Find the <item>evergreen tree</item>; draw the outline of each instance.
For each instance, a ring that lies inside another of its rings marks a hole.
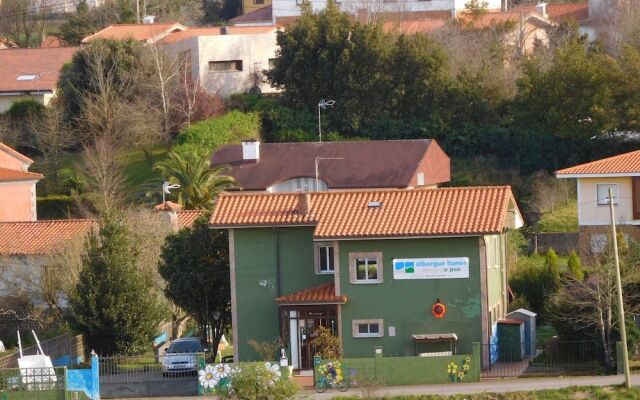
[[[231,324],[229,252],[228,251],[228,238],[226,230],[213,230],[208,227],[208,217],[204,216],[197,220],[192,228],[184,229],[173,235],[168,237],[162,251],[162,258],[159,268],[160,275],[167,281],[165,293],[168,298],[184,310],[196,320],[202,332],[209,332],[205,328],[208,323],[213,326],[213,338],[209,338],[213,344],[212,354],[216,353],[218,345],[223,333],[229,329]]]
[[[68,319],[73,328],[84,334],[89,346],[100,354],[132,354],[141,353],[151,348],[152,341],[158,332],[158,327],[164,316],[164,310],[151,276],[142,272],[137,265],[138,253],[135,243],[131,243],[130,236],[125,222],[115,217],[110,216],[101,221],[99,231],[91,233],[88,238],[83,263],[75,293],[70,297]]]
[[[544,266],[545,276],[546,274],[546,290],[548,295],[555,293],[560,286],[560,272],[558,262],[558,257],[554,249],[550,248],[547,253]]]
[[[582,267],[580,259],[575,251],[572,251],[569,256],[567,263],[568,268],[572,276],[576,279],[580,281],[584,280],[584,272],[582,271]]]

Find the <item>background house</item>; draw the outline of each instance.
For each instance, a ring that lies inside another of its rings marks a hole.
[[[241,144],[223,146],[214,153],[211,159],[211,166],[225,165],[230,168],[224,173],[233,177],[248,191],[288,192],[327,190],[338,190],[354,188],[393,188],[434,187],[450,180],[450,159],[434,139],[430,139],[409,140],[302,143],[269,143],[263,144],[258,141],[246,141]]]
[[[72,57],[78,49],[77,47],[58,47],[54,48],[43,48],[25,49],[21,48],[7,49],[0,50],[0,113],[8,110],[14,101],[28,99],[36,100],[46,106],[55,95],[60,72],[64,64],[71,61]]]
[[[576,179],[577,185],[578,218],[579,232],[579,247],[582,254],[598,254],[604,250],[611,224],[610,209],[609,188],[613,189],[613,199],[615,207],[616,222],[621,230],[636,241],[640,241],[640,150],[623,154],[560,170],[555,173],[558,179]]]
[[[245,93],[257,87],[262,93],[273,93],[279,91],[265,82],[262,71],[270,68],[272,62],[275,58],[277,49],[276,39],[277,27],[273,25],[266,26],[242,27],[191,28],[182,32],[174,33],[161,40],[159,44],[166,46],[167,51],[187,63],[185,68],[190,68],[192,79],[200,84],[204,90],[211,94],[227,97],[235,93]]]
[[[7,221],[33,221],[37,219],[36,200],[36,183],[44,177],[39,174],[28,171],[29,167],[34,161],[0,142],[0,222]]]
[[[99,39],[123,40],[132,39],[136,41],[148,43],[155,43],[173,33],[184,31],[187,27],[178,23],[173,22],[171,23],[155,23],[133,24],[113,24],[83,39],[81,43],[86,44]]]
[[[291,363],[295,369],[308,369],[312,366],[313,345],[311,341],[318,326],[325,326],[341,339],[346,357],[373,357],[375,347],[382,347],[385,355],[400,356],[452,350],[470,355],[473,342],[489,343],[496,330],[495,326],[506,310],[506,283],[505,230],[522,226],[522,220],[509,187],[453,188],[401,190],[353,190],[318,193],[235,193],[221,195],[210,221],[213,228],[229,229],[233,328],[235,359],[239,361],[257,360],[259,355],[247,344],[247,340],[268,341],[280,336],[285,341]],[[423,344],[415,341],[425,334],[435,334],[446,339],[446,343]],[[437,319],[430,310],[437,301],[446,306],[446,316]]]

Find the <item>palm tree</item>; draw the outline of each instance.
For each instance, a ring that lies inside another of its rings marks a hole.
[[[177,201],[186,209],[211,209],[217,197],[220,193],[230,189],[238,189],[242,188],[234,178],[224,175],[223,172],[227,170],[227,166],[210,167],[209,158],[206,153],[190,153],[182,154],[171,150],[166,159],[157,163],[154,169],[167,181],[181,186],[177,191]]]

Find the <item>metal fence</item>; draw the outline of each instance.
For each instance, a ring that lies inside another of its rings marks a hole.
[[[123,382],[137,382],[153,380],[163,380],[181,378],[193,378],[197,373],[197,354],[189,353],[185,354],[168,354],[153,356],[112,356],[99,358],[99,369],[100,381],[108,383]]]
[[[22,368],[0,369],[0,392],[41,391],[66,391],[65,367],[46,367],[44,368]]]
[[[524,377],[570,375],[586,375],[599,374],[607,372],[607,364],[605,355],[600,343],[593,341],[551,341],[543,347],[536,348],[534,354],[529,356],[524,353],[524,344],[486,344],[482,346],[482,353],[483,367],[481,373],[481,378]]]

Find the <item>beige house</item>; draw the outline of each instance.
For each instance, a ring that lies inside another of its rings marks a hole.
[[[610,208],[609,189],[613,190],[613,199],[616,221],[622,231],[630,238],[640,242],[640,150],[631,152],[556,171],[556,177],[562,179],[577,179],[577,192],[579,235],[580,250],[582,254],[597,254],[603,251],[609,234],[611,221]]]
[[[56,93],[59,76],[63,65],[71,61],[78,47],[57,47],[55,48],[36,48],[32,49],[16,48],[4,49],[0,51],[0,113],[8,110],[15,101],[29,99],[37,101],[46,106]]]

